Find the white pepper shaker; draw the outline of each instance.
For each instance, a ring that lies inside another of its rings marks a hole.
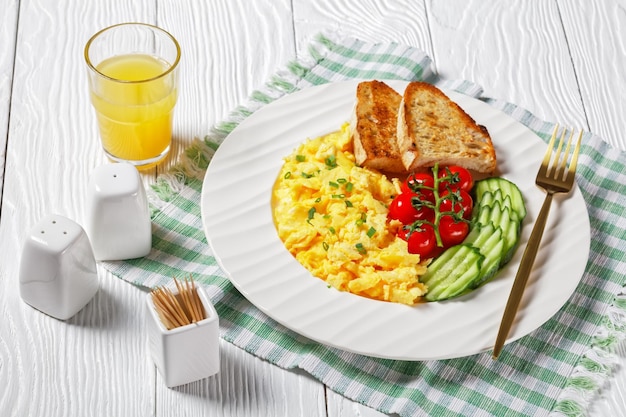
[[[95,258],[87,235],[80,225],[65,217],[53,214],[42,219],[31,230],[23,246],[19,273],[20,295],[26,303],[48,315],[63,320],[70,318],[80,310],[91,300],[98,290],[98,278]]]
[[[92,174],[89,185],[87,211],[87,222],[86,229],[92,244],[96,260],[122,260],[143,257],[150,253],[152,241],[150,212],[146,194],[138,171],[133,165],[126,163],[112,163],[98,166]]]

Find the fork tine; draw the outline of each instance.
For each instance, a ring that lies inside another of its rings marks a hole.
[[[552,165],[552,168],[554,173],[554,177],[558,176],[557,175],[560,159],[561,161],[562,154],[562,150],[564,142],[566,132],[566,128],[563,128],[556,151],[556,155],[555,160]]]
[[[566,134],[566,129],[563,130],[557,151],[557,156],[553,164],[554,172],[553,178],[556,180],[565,180],[566,175],[567,163],[568,158],[574,131],[572,130],[569,138],[565,146],[565,150],[561,153],[563,147],[564,141]]]
[[[547,177],[548,173],[548,168],[549,168],[555,141],[559,127],[560,125],[556,124],[550,140],[545,154],[539,170],[537,176],[538,177]]]
[[[577,166],[577,164],[583,133],[582,129],[578,136],[569,167],[567,175],[567,180],[569,184],[573,183]]]

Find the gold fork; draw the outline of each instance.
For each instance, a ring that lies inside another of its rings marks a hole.
[[[521,260],[505,309],[493,351],[493,358],[497,360],[514,320],[542,238],[554,194],[570,192],[573,187],[576,168],[582,135],[582,130],[577,141],[568,167],[567,162],[574,133],[573,129],[563,151],[567,129],[563,129],[556,151],[555,157],[551,164],[555,141],[560,126],[556,125],[552,135],[545,155],[536,178],[536,184],[545,190],[546,194],[544,202],[537,218]]]

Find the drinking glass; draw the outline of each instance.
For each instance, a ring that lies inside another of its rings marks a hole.
[[[171,146],[173,115],[178,93],[178,65],[181,54],[180,47],[176,39],[163,29],[145,23],[122,23],[103,29],[91,37],[85,47],[84,54],[87,65],[90,96],[97,118],[102,146],[109,159],[115,162],[127,162],[141,170],[151,168],[164,160]]]

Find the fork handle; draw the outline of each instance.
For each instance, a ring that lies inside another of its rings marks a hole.
[[[547,192],[544,202],[539,213],[525,249],[505,308],[493,351],[493,358],[496,360],[500,353],[514,321],[526,284],[534,263],[543,234],[549,213],[554,193]]]

